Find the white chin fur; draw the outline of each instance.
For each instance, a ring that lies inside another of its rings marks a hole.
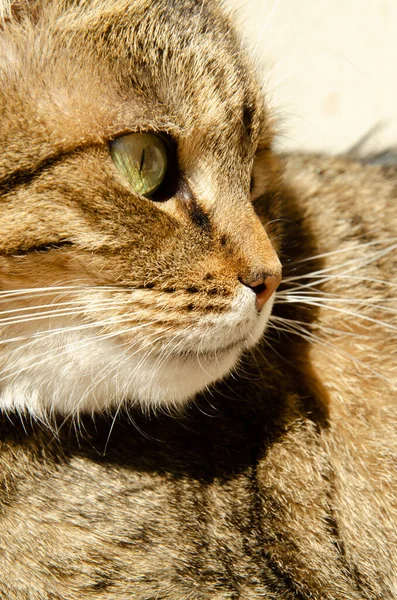
[[[93,337],[93,332],[87,333],[85,329],[48,337],[44,335],[29,346],[23,343],[16,345],[9,358],[7,368],[8,377],[3,371],[0,378],[0,406],[2,410],[16,410],[42,417],[51,413],[75,415],[81,412],[100,412],[122,404],[140,404],[147,407],[170,407],[181,406],[211,384],[227,375],[235,366],[242,352],[257,343],[262,336],[272,308],[274,297],[269,300],[259,316],[255,310],[255,299],[251,290],[243,289],[235,298],[227,314],[203,317],[199,327],[184,340],[179,336],[176,348],[187,353],[165,357],[140,349],[128,348],[115,338]]]

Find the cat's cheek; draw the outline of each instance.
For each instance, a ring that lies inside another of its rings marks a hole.
[[[5,410],[17,410],[30,413],[43,418],[52,412],[68,415],[90,412],[100,412],[124,404],[128,405],[139,404],[148,408],[165,407],[181,407],[212,384],[228,375],[236,366],[242,351],[255,345],[262,336],[269,318],[274,300],[274,295],[267,301],[260,314],[256,313],[254,296],[250,290],[244,288],[235,298],[228,314],[214,317],[203,317],[197,327],[189,330],[189,336],[183,335],[183,352],[179,355],[168,354],[160,349],[150,354],[139,342],[133,340],[127,345],[116,340],[112,334],[102,335],[91,327],[87,329],[79,322],[57,321],[58,330],[63,331],[62,335],[38,336],[21,348],[17,342],[8,346],[8,371],[12,376],[2,378],[0,385],[0,409]],[[174,347],[180,349],[182,340],[174,340]],[[29,331],[25,325],[24,334],[28,337]],[[34,327],[30,333],[35,333]]]
[[[239,345],[225,353],[220,352],[208,357],[201,355],[184,358],[173,358],[161,364],[155,357],[151,357],[144,362],[136,372],[135,377],[134,391],[140,402],[152,406],[177,406],[182,405],[197,394],[201,392],[208,386],[224,378],[235,368],[244,349],[252,348],[259,342],[265,331],[274,304],[275,293],[269,299],[259,315],[245,343]]]

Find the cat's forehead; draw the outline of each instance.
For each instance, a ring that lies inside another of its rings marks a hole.
[[[57,115],[65,138],[81,137],[115,135],[133,129],[165,129],[182,137],[193,136],[200,145],[205,142],[220,147],[222,139],[240,136],[245,147],[254,145],[259,130],[266,120],[260,89],[231,24],[214,0],[172,2],[165,0],[92,0],[87,2],[43,3],[43,13],[31,32],[32,42],[27,54],[32,57],[31,81],[26,111],[37,86],[37,112],[44,122],[52,104],[50,128],[57,127]]]
[[[250,112],[251,119],[258,102],[258,86],[246,61],[238,40],[230,23],[219,10],[217,4],[210,2],[175,2],[171,3],[152,2],[143,10],[120,15],[94,31],[93,40],[98,40],[103,59],[118,64],[120,77],[124,77],[126,85],[130,84],[150,98],[151,94],[166,106],[175,110],[183,103],[185,111],[194,110],[194,118],[198,116],[204,104],[208,106],[222,104],[231,111],[240,108]]]
[[[182,135],[201,132],[203,138],[218,140],[222,135],[240,134],[243,138],[255,135],[263,120],[263,105],[260,89],[240,46],[239,41],[229,21],[220,10],[217,3],[210,1],[191,1],[171,2],[158,0],[123,3],[114,2],[109,13],[109,3],[96,2],[96,9],[84,25],[85,32],[90,31],[90,42],[100,61],[115,78],[115,85],[128,104],[130,94],[141,113],[134,118],[141,127],[157,125],[156,121],[168,121],[168,125],[180,128]],[[82,31],[78,21],[74,21],[77,28]],[[86,32],[83,41],[88,42]]]

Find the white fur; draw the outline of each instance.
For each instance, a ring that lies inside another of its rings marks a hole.
[[[142,348],[142,344],[124,344],[119,336],[99,334],[99,329],[85,326],[75,320],[75,329],[71,328],[71,320],[67,321],[68,330],[58,334],[49,334],[44,330],[28,342],[15,341],[7,365],[0,377],[0,405],[3,410],[18,410],[42,417],[50,412],[56,412],[64,415],[103,411],[124,402],[141,404],[152,407],[181,405],[211,384],[227,375],[236,364],[243,350],[253,346],[261,337],[271,312],[274,296],[268,301],[258,317],[255,305],[255,295],[249,288],[242,288],[235,297],[227,314],[205,316],[197,323],[175,335],[162,351]],[[58,320],[57,327],[61,328],[64,324]],[[24,327],[24,335],[30,335]]]

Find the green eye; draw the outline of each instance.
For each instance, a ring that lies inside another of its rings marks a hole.
[[[166,175],[168,158],[165,144],[159,136],[149,133],[132,133],[121,136],[110,142],[110,151],[111,157],[114,163],[119,170],[126,178],[132,186],[135,192],[141,195],[149,197],[159,188]]]

